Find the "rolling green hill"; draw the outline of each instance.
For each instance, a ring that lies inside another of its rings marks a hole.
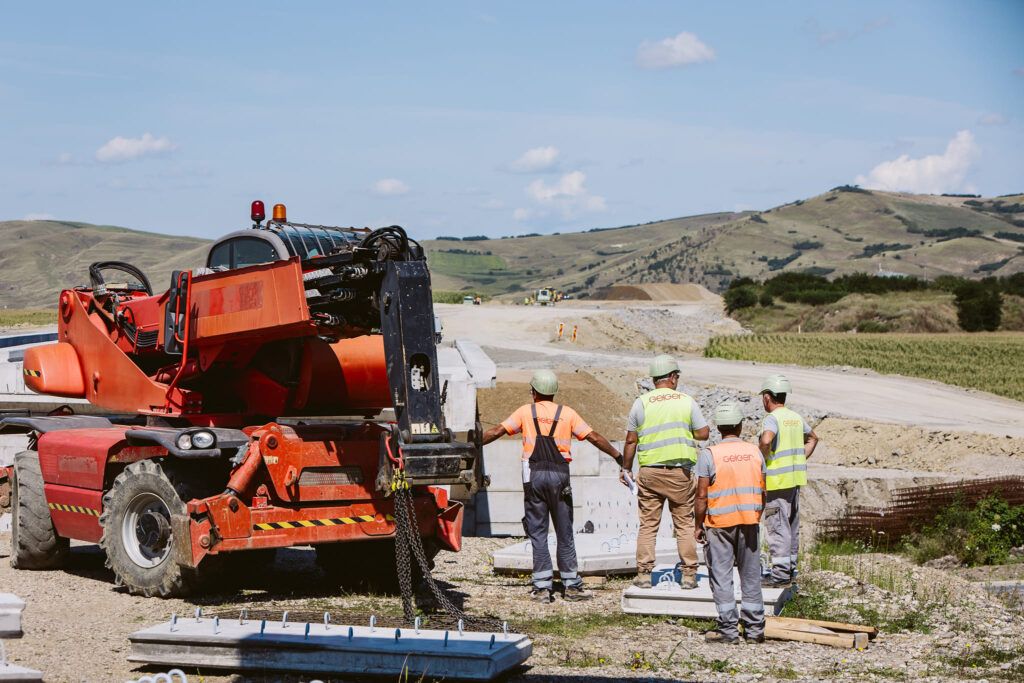
[[[169,286],[171,270],[196,267],[204,264],[207,240],[136,231],[118,227],[59,221],[9,221],[0,224],[0,308],[55,307],[60,289],[89,283],[88,268],[91,263],[106,260],[126,261],[140,267],[147,275],[155,290],[161,291]]]
[[[769,277],[779,272],[808,271],[826,275],[882,270],[929,278],[944,274],[968,276],[1007,275],[1024,270],[1024,194],[993,198],[918,195],[869,191],[847,186],[762,212],[716,213],[617,228],[541,236],[478,240],[424,240],[436,290],[515,297],[540,286],[553,286],[582,296],[615,283],[696,282],[719,292],[735,276]],[[87,264],[104,259],[126,260],[140,266],[159,289],[165,285],[172,269],[194,267],[204,262],[206,240],[149,233],[114,227],[52,221],[0,221],[0,308],[53,306],[60,288],[87,282]]]

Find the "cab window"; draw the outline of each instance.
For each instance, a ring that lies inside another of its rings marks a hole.
[[[276,261],[278,257],[276,250],[270,242],[261,239],[248,237],[240,237],[217,245],[209,254],[207,267],[212,268],[233,269]]]

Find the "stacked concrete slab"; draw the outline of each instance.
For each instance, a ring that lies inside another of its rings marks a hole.
[[[630,586],[622,593],[621,606],[624,612],[633,614],[660,615],[700,618],[716,618],[717,613],[706,571],[698,571],[698,588],[684,591],[675,581],[663,581],[649,588]],[[792,588],[779,589],[763,588],[762,591],[766,615],[779,615],[784,604],[792,597]],[[741,600],[738,572],[734,569],[733,584],[738,610]],[[670,566],[656,568],[669,570]]]
[[[576,534],[574,539],[579,573],[584,576],[630,575],[636,573],[636,535],[623,533],[619,536],[608,536],[595,533],[591,534]],[[492,555],[494,571],[501,573],[532,572],[532,548],[529,541],[522,541],[496,551]],[[656,561],[660,564],[673,565],[679,561],[678,550],[674,539],[659,537],[656,542]],[[553,559],[555,555],[556,541],[553,533],[547,540]],[[698,551],[699,561],[703,563],[703,552]]]
[[[19,638],[23,636],[21,616],[25,606],[25,602],[13,594],[7,593],[0,593],[0,682],[9,681],[42,681],[42,675],[39,671],[19,666],[7,661],[6,647],[2,639]]]
[[[636,534],[639,528],[636,498],[618,479],[619,467],[612,459],[587,442],[574,442],[572,446],[573,461],[570,465],[574,507],[574,527],[580,531],[590,522],[594,534],[603,537],[617,537],[623,534]],[[484,447],[484,473],[490,477],[490,486],[467,502],[463,533],[468,536],[525,536],[521,521],[524,515],[521,467],[522,446],[518,439],[502,439]],[[673,537],[673,527],[666,507],[659,531],[661,537]],[[619,441],[615,446],[621,450],[623,444]]]

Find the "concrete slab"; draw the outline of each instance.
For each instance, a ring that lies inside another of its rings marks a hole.
[[[299,672],[307,674],[372,675],[416,679],[437,676],[458,680],[489,681],[521,665],[532,655],[532,642],[524,634],[447,631],[409,628],[398,629],[367,626],[314,624],[227,620],[205,617],[173,620],[130,634],[131,652],[129,661],[155,665],[243,670],[265,670]]]
[[[666,615],[699,618],[717,618],[717,611],[711,593],[706,571],[698,571],[698,588],[691,590],[683,590],[676,582],[666,581],[650,588],[628,587],[623,593],[620,606],[626,614]],[[762,591],[766,615],[778,615],[792,595],[793,588],[779,589],[764,588]],[[734,583],[737,608],[740,602],[740,591],[738,574],[734,569]]]
[[[455,347],[462,357],[469,372],[477,387],[481,389],[494,388],[496,384],[496,364],[476,343],[468,340],[461,339],[455,341]]]
[[[0,593],[0,638],[20,638],[22,635],[21,615],[25,607],[25,602],[17,596],[10,593]]]
[[[38,681],[43,681],[42,673],[39,671],[0,661],[0,682],[15,682],[24,683]]]
[[[578,570],[581,575],[630,575],[636,573],[636,536],[624,534],[616,537],[604,536],[597,534],[576,534],[574,538],[577,552]],[[532,547],[528,540],[495,551],[491,556],[494,569],[497,573],[532,572]],[[679,559],[675,540],[667,538],[658,538],[656,542],[656,555],[658,564],[674,565]],[[556,543],[553,533],[548,539],[548,544],[554,558]],[[699,561],[703,563],[703,554],[699,550]]]

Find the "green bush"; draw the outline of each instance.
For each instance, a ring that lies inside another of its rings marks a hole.
[[[906,550],[916,562],[923,562],[952,553],[963,563],[969,566],[1000,564],[1007,562],[1011,549],[1024,544],[1024,505],[1011,506],[1000,496],[993,494],[974,505],[958,501],[944,509],[936,516],[935,520],[920,532],[910,537],[906,543]]]
[[[774,300],[771,294],[766,291],[761,294],[759,298],[759,302],[762,307],[769,307],[774,304]]]
[[[857,331],[861,333],[886,333],[891,331],[891,328],[885,323],[873,320],[866,320],[857,324]]]
[[[962,283],[954,290],[955,296],[954,302],[957,309],[958,323],[962,329],[969,332],[988,331],[994,331],[1000,327],[1002,316],[1002,297],[999,291],[981,282],[967,281]]]
[[[758,293],[755,287],[747,285],[732,289],[727,290],[723,296],[727,312],[731,313],[739,309],[751,307],[757,304],[759,299]]]

